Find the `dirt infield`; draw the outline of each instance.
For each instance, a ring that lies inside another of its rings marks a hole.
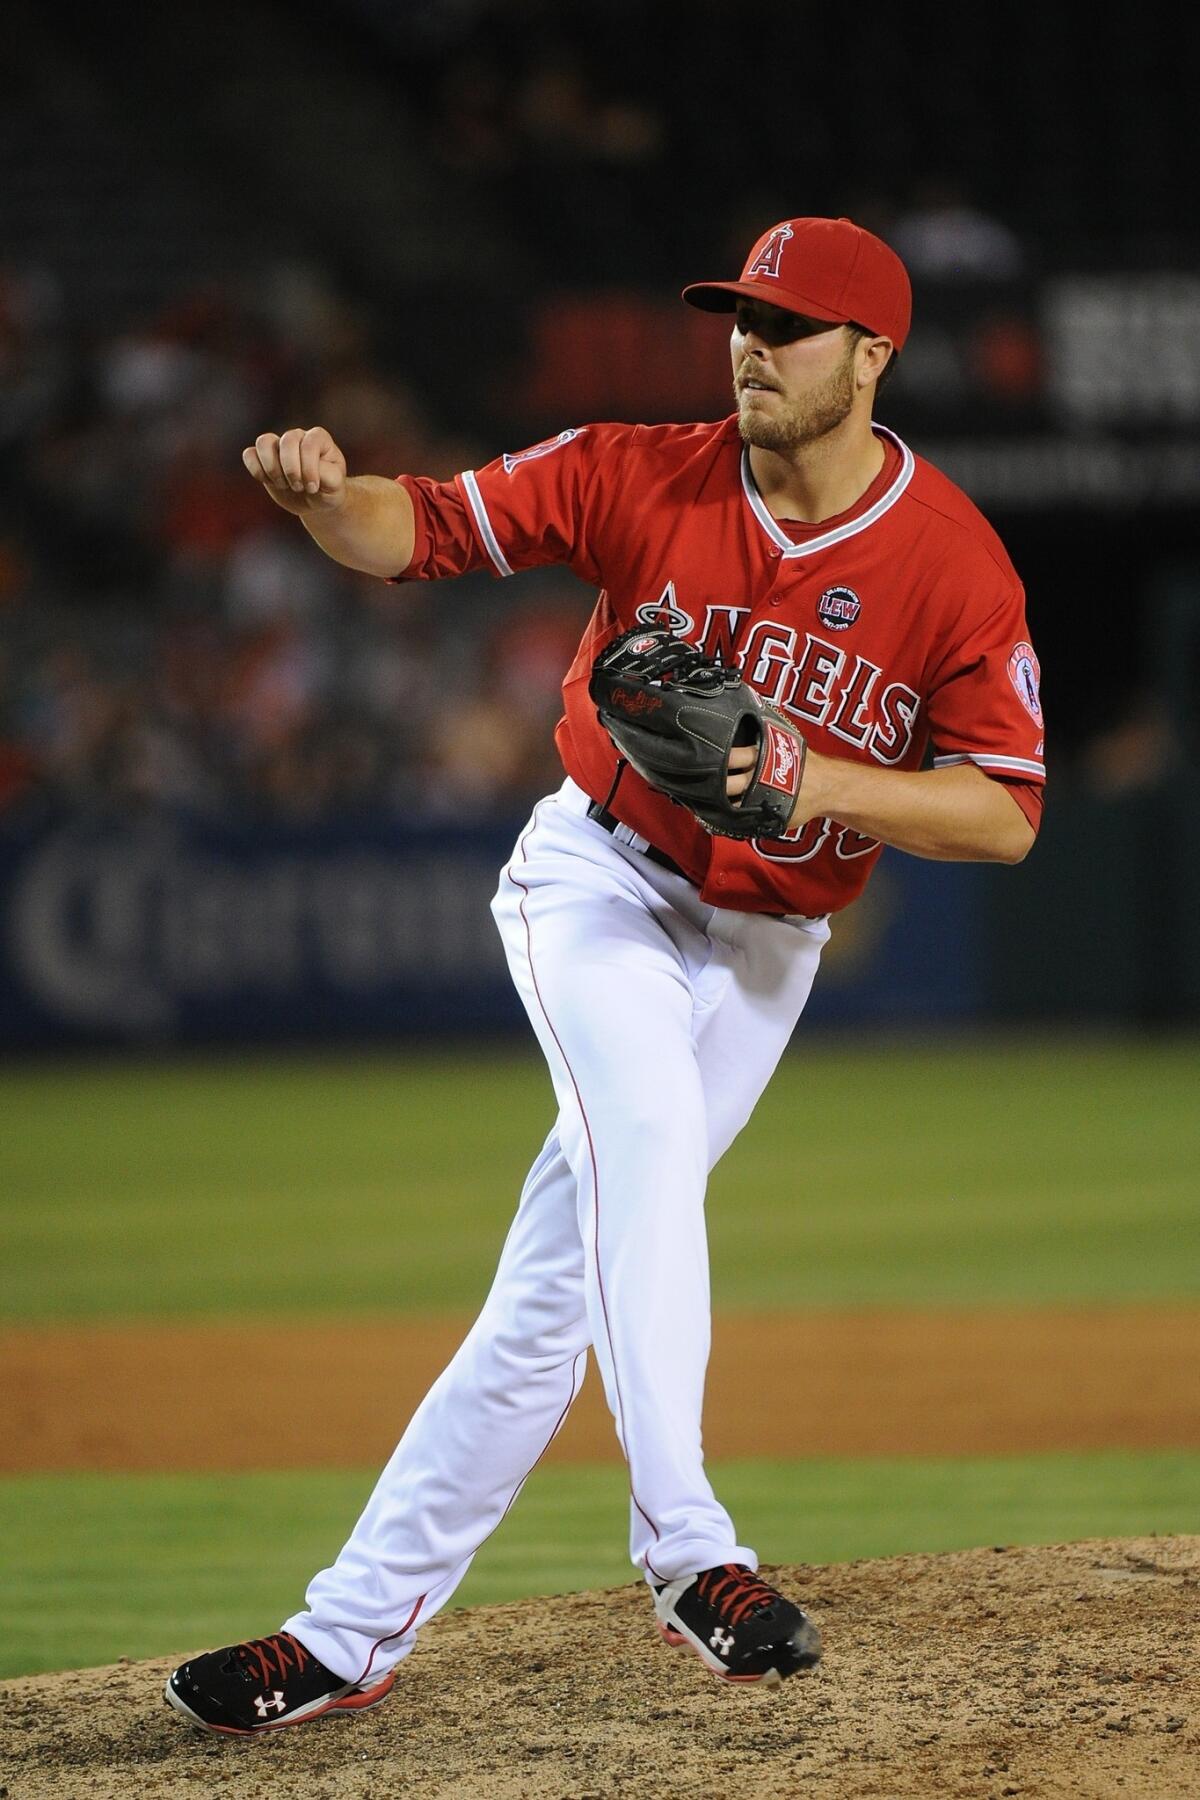
[[[160,1702],[167,1661],[0,1682],[0,1796],[16,1800],[137,1800],[204,1795],[349,1800],[395,1794],[425,1800],[654,1800],[664,1795],[827,1796],[829,1800],[1003,1800],[1181,1800],[1200,1795],[1200,1536],[923,1556],[775,1572],[781,1584],[807,1598],[826,1635],[826,1661],[776,1694],[721,1687],[691,1658],[658,1643],[641,1586],[444,1614],[427,1627],[392,1699],[378,1713],[235,1744],[189,1732]],[[1196,1446],[1200,1441],[1200,1395],[1181,1379],[1200,1332],[1196,1308],[879,1313],[717,1320],[705,1436],[712,1455],[982,1454],[1007,1450]],[[19,1329],[0,1332],[0,1466],[7,1470],[284,1468],[378,1463],[469,1320]],[[211,1393],[280,1368],[304,1406],[257,1416],[250,1435],[223,1409],[199,1410],[193,1371],[203,1366]],[[576,1461],[615,1455],[611,1424],[594,1374],[554,1453]]]
[[[1200,1386],[1183,1378],[1200,1340],[1200,1309],[1162,1307],[847,1313],[718,1317],[708,1387],[704,1441],[711,1456],[983,1455],[1005,1451],[1200,1447]],[[383,1462],[424,1391],[455,1350],[470,1319],[440,1317],[387,1323],[274,1321],[269,1323],[10,1328],[0,1333],[0,1472],[88,1470],[189,1470],[357,1466]],[[576,1462],[616,1458],[617,1446],[594,1369],[551,1456]],[[221,1397],[285,1367],[296,1405],[257,1410],[252,1433]]]
[[[661,1800],[661,1795],[779,1797],[812,1794],[831,1800],[1004,1800],[1186,1800],[1200,1791],[1200,1536],[963,1553],[771,1571],[780,1584],[806,1597],[826,1636],[825,1662],[775,1693],[722,1687],[686,1652],[666,1650],[650,1629],[648,1603],[640,1586],[442,1615],[427,1628],[391,1699],[376,1713],[281,1732],[250,1744],[203,1737],[170,1713],[160,1698],[166,1660],[0,1683],[0,1792],[16,1800],[196,1800],[196,1796],[370,1800]]]

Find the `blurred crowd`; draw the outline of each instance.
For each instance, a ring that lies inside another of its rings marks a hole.
[[[503,587],[485,573],[425,590],[341,570],[245,473],[241,451],[260,431],[321,422],[344,448],[352,472],[451,474],[542,435],[535,404],[551,371],[553,419],[635,415],[628,407],[657,398],[666,417],[695,401],[714,417],[724,403],[724,373],[709,394],[655,390],[639,353],[608,368],[594,352],[596,319],[573,352],[572,314],[559,307],[543,355],[534,331],[522,405],[511,400],[513,444],[438,430],[404,370],[391,366],[370,307],[302,264],[280,262],[246,282],[194,286],[142,320],[109,330],[71,322],[52,274],[35,266],[0,268],[0,818],[42,811],[184,809],[192,812],[315,821],[358,809],[460,819],[518,814],[561,777],[553,740],[562,682],[595,597],[564,571],[546,571]],[[1081,771],[1105,792],[1155,783],[1182,753],[1161,694],[1134,686],[1082,721]],[[987,268],[1020,257],[1015,239],[949,189],[930,193],[890,227],[915,267]],[[1187,651],[1173,657],[1194,692],[1197,629],[1186,627]],[[661,360],[665,372],[697,381],[700,355]],[[703,319],[677,307],[671,330]],[[614,334],[613,301],[598,326]],[[633,375],[633,392],[611,385]]]
[[[381,366],[367,314],[305,268],[280,267],[245,300],[227,288],[194,290],[134,329],[83,334],[67,327],[52,276],[33,267],[0,271],[0,811],[168,807],[313,819],[364,807],[457,817],[518,809],[557,778],[552,735],[562,681],[591,602],[570,576],[525,583],[515,598],[485,574],[423,592],[342,570],[314,548],[295,519],[277,510],[244,471],[240,453],[259,431],[320,421],[336,436],[353,470],[450,474],[495,452],[436,434],[404,380]]]
[[[707,322],[666,294],[583,288],[572,303],[531,281],[525,320],[529,350],[506,383],[504,360],[454,358],[434,423],[412,378],[425,362],[410,330],[403,368],[387,361],[406,337],[359,288],[281,256],[241,278],[184,283],[170,300],[116,321],[84,312],[50,257],[0,267],[0,811],[173,808],[314,820],[359,808],[456,817],[518,811],[560,777],[552,737],[562,679],[593,599],[571,576],[551,571],[501,590],[487,574],[425,592],[340,570],[245,474],[241,451],[260,431],[321,422],[344,448],[352,472],[452,474],[495,456],[497,421],[526,443],[566,417],[717,416],[728,401],[728,366]],[[631,172],[663,158],[665,124],[635,87],[595,85],[579,48],[551,40],[513,69],[505,38],[484,39],[427,87],[422,131],[447,176],[455,167],[501,205],[506,183],[525,193],[530,169],[572,165],[570,181],[545,183],[537,219],[505,221],[530,271],[548,238],[577,274],[617,230],[603,199],[611,172],[613,204],[626,209]],[[917,194],[909,214],[863,221],[902,234],[914,272],[1010,273],[1021,261],[1016,240],[954,189]],[[728,208],[729,261],[742,256],[740,204]],[[646,261],[662,256],[661,222],[646,216]],[[466,418],[490,440],[447,435],[446,421]],[[546,215],[552,192],[588,203]],[[635,260],[636,230],[621,231],[622,258]],[[678,354],[659,355],[666,320]]]
[[[24,246],[0,272],[0,818],[44,810],[175,808],[309,821],[366,809],[461,818],[517,813],[560,777],[553,741],[562,681],[593,600],[579,582],[554,570],[503,587],[484,573],[424,592],[339,570],[248,477],[240,455],[258,432],[317,422],[330,428],[355,472],[452,474],[585,418],[715,418],[729,403],[727,356],[713,321],[677,304],[682,281],[736,269],[753,237],[805,192],[814,210],[846,211],[896,244],[914,276],[921,318],[883,412],[919,445],[972,434],[1018,443],[1081,424],[1058,415],[1035,288],[1050,242],[1014,163],[992,181],[994,132],[934,127],[906,92],[911,77],[943,96],[923,35],[901,32],[860,70],[859,109],[881,136],[843,132],[836,93],[827,108],[730,104],[726,9],[617,0],[566,10],[547,0],[344,0],[338,15],[363,27],[338,80],[304,63],[305,34],[264,73],[278,118],[308,118],[318,96],[331,143],[359,117],[380,161],[364,181],[352,155],[327,158],[328,185],[298,184],[266,218],[228,193],[226,156],[263,105],[258,84],[230,86],[223,56],[196,68],[198,153],[175,160],[173,16],[140,78],[138,55],[112,57],[104,19],[89,47],[50,14],[23,13],[25,74],[42,80],[18,82],[5,241]],[[1152,784],[1175,759],[1200,677],[1200,607],[1143,597],[1146,535],[1129,509],[1020,521],[1054,722],[1099,788]],[[1073,610],[1099,586],[1122,589],[1128,641],[1143,642],[1142,615],[1192,607],[1162,655],[1114,659],[1100,633],[1072,641]],[[778,7],[781,46],[841,66],[843,21]],[[1124,315],[1079,352],[1086,399],[1119,389],[1103,351],[1126,357]],[[1063,90],[1035,57],[1024,102],[1045,131],[1057,131]],[[1004,48],[1004,37],[937,51],[974,56],[978,72]],[[138,304],[110,315],[92,301],[101,262],[110,294]],[[1142,146],[1151,173],[1169,143],[1151,131]],[[262,8],[227,8],[225,26],[251,26]],[[202,61],[214,36],[207,18],[187,54]],[[1095,408],[1080,415],[1087,432],[1122,419]],[[1183,672],[1168,714],[1161,668]],[[927,157],[950,131],[950,170]],[[1053,679],[1069,642],[1075,684]],[[43,203],[78,187],[75,213]],[[1178,344],[1169,381],[1186,390]],[[1162,511],[1152,541],[1166,553]]]

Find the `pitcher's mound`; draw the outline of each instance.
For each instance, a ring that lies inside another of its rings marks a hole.
[[[824,1663],[774,1691],[721,1685],[689,1652],[665,1648],[652,1629],[650,1607],[641,1585],[446,1614],[427,1627],[390,1700],[375,1713],[286,1729],[252,1741],[216,1739],[191,1729],[160,1700],[170,1660],[27,1678],[0,1685],[0,1792],[12,1800],[267,1796],[322,1800],[435,1800],[663,1800],[663,1796],[829,1796],[829,1800],[1033,1796],[1174,1800],[1200,1795],[1200,1536],[970,1551],[768,1572],[811,1608],[825,1635]]]

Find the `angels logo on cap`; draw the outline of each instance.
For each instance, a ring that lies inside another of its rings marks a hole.
[[[746,274],[747,279],[757,275],[763,275],[778,279],[780,271],[780,261],[785,241],[792,238],[794,234],[790,225],[786,222],[775,227],[747,265]]]

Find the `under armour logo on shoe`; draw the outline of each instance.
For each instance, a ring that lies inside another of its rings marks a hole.
[[[255,1697],[255,1706],[259,1716],[265,1719],[271,1709],[281,1713],[285,1708],[286,1703],[283,1693],[278,1690],[274,1690],[271,1697],[259,1696]]]
[[[717,1627],[710,1639],[710,1646],[716,1650],[719,1654],[726,1655],[733,1649],[735,1640],[733,1634]]]

